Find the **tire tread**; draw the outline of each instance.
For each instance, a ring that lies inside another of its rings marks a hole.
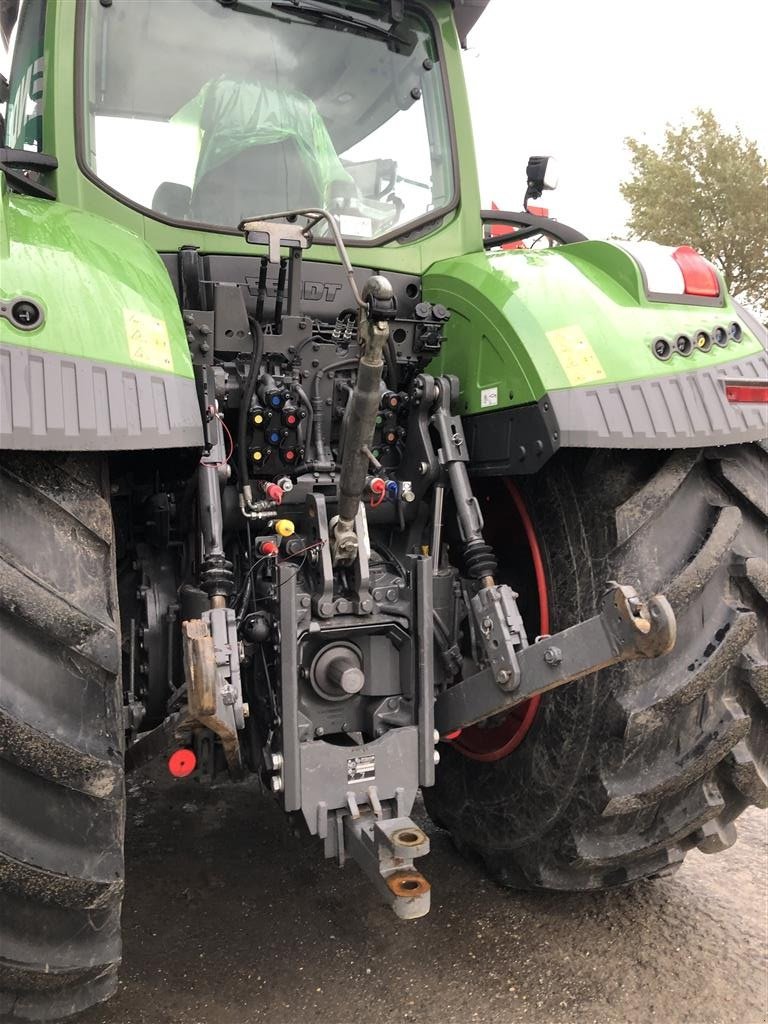
[[[646,454],[621,452],[579,456],[566,452],[529,485],[548,574],[570,617],[559,629],[586,613],[584,596],[609,577],[633,584],[645,594],[657,589],[670,599],[678,619],[678,645],[665,659],[616,666],[544,697],[536,724],[516,753],[520,768],[500,762],[479,767],[448,748],[438,771],[438,785],[424,796],[429,810],[454,834],[454,839],[484,860],[490,873],[503,883],[517,887],[584,890],[604,888],[675,872],[691,848],[711,853],[728,848],[736,839],[735,819],[748,806],[768,807],[768,486],[768,452],[757,444],[732,448],[674,452],[653,466]],[[570,770],[558,774],[552,748]],[[567,751],[579,741],[583,748],[578,756]]]
[[[0,889],[4,910],[0,924],[0,1012],[5,1020],[59,1020],[113,994],[120,954],[119,920],[123,886],[123,837],[124,805],[119,636],[113,556],[113,532],[105,468],[99,457],[4,453],[0,458],[0,717]]]

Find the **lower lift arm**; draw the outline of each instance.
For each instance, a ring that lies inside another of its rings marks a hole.
[[[435,708],[435,724],[441,735],[446,735],[494,715],[505,712],[537,695],[566,684],[595,671],[623,661],[661,656],[672,650],[676,637],[676,625],[673,611],[666,598],[657,594],[644,605],[632,587],[610,583],[596,616],[551,636],[542,638],[516,653],[508,668],[499,671],[489,666],[437,696]]]
[[[444,377],[435,379],[422,375],[424,390],[432,398],[431,423],[440,438],[439,460],[452,490],[467,572],[476,580],[477,591],[471,600],[469,609],[478,641],[482,669],[436,696],[434,724],[442,737],[503,712],[535,696],[622,661],[663,656],[673,648],[676,637],[675,616],[666,598],[657,594],[644,605],[633,588],[610,582],[597,616],[529,646],[513,589],[494,580],[495,560],[482,535],[483,520],[468,478],[466,453],[460,419],[451,413],[451,393],[456,390],[454,378]]]

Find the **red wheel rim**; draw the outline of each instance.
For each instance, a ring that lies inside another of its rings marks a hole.
[[[514,708],[506,718],[496,726],[475,725],[463,730],[452,742],[453,747],[465,756],[476,761],[489,762],[497,761],[509,755],[520,745],[534,722],[540,705],[540,695]],[[529,513],[519,489],[508,477],[505,483],[523,525],[533,564],[538,598],[540,634],[544,635],[550,633],[549,601],[543,562],[537,536]]]

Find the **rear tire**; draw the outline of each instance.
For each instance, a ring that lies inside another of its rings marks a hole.
[[[106,466],[99,457],[6,453],[0,457],[0,893],[0,1019],[56,1021],[109,997],[116,988],[120,948],[120,908],[122,899],[124,806],[122,701],[120,689],[120,646],[114,564],[113,531]]]
[[[561,453],[545,470],[522,485],[543,552],[549,585],[553,632],[594,614],[603,584],[611,578],[635,586],[642,596],[666,592],[679,619],[676,649],[660,660],[615,666],[543,696],[535,722],[517,750],[504,759],[488,763],[468,759],[450,744],[444,744],[435,787],[424,794],[428,810],[453,836],[459,848],[481,857],[493,877],[510,886],[564,890],[602,889],[677,870],[690,848],[716,853],[736,841],[735,820],[749,804],[768,807],[768,456],[758,444],[698,452],[650,453]],[[485,485],[494,505],[504,500],[500,480]]]

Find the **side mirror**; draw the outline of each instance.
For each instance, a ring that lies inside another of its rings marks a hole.
[[[556,189],[558,182],[557,166],[554,158],[547,156],[530,156],[526,169],[527,187],[524,202],[524,207],[527,212],[529,199],[538,199],[543,191]]]

